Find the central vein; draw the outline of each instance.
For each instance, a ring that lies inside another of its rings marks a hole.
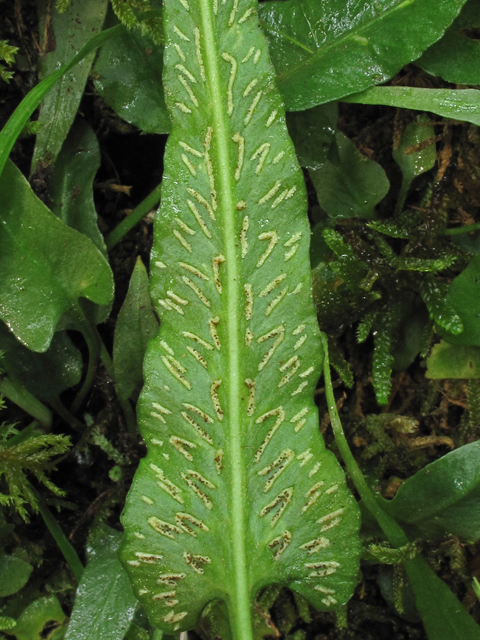
[[[211,93],[212,101],[214,135],[217,143],[218,162],[216,176],[219,183],[219,203],[223,218],[225,261],[227,279],[225,295],[227,300],[227,306],[225,320],[225,331],[227,336],[228,364],[225,372],[228,377],[228,410],[231,498],[230,502],[231,510],[230,516],[231,528],[232,558],[234,574],[232,601],[228,605],[230,610],[233,635],[236,640],[252,640],[250,596],[248,582],[246,548],[245,498],[246,494],[241,430],[242,422],[240,402],[240,346],[241,342],[240,323],[239,274],[235,241],[237,235],[235,227],[236,203],[234,177],[234,168],[231,163],[229,153],[231,138],[225,101],[225,90],[221,87],[219,61],[222,52],[218,50],[215,34],[214,17],[210,0],[199,0],[206,53],[205,60],[207,82]]]

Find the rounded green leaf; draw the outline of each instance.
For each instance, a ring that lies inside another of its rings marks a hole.
[[[0,199],[2,206],[0,213],[0,316],[20,341],[32,350],[42,352],[48,349],[60,316],[74,309],[79,298],[84,297],[97,304],[108,305],[113,296],[113,277],[108,263],[89,238],[65,225],[36,197],[25,178],[12,162],[8,162],[0,178]]]

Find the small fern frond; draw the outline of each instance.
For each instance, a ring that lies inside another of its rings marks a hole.
[[[18,47],[8,45],[8,41],[0,40],[0,60],[5,62],[7,66],[9,66],[14,63],[16,53],[18,52]],[[13,72],[9,70],[2,64],[0,64],[0,79],[1,79],[8,83],[13,76]]]
[[[375,340],[372,373],[373,381],[377,402],[381,405],[387,404],[391,389],[391,376],[394,359],[392,355],[392,316],[390,310],[376,318],[379,322],[375,326],[374,336]]]

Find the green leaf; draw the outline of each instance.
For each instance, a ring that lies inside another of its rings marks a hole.
[[[287,123],[289,134],[294,144],[297,158],[301,166],[310,169],[318,169],[324,165],[336,131],[338,115],[338,105],[334,101],[302,112],[294,112],[287,114]]]
[[[0,351],[3,352],[2,365],[7,374],[12,374],[21,381],[23,386],[31,393],[43,401],[51,402],[58,398],[62,392],[80,382],[82,371],[82,356],[64,331],[55,334],[49,349],[44,353],[36,353],[22,345],[6,327],[2,322],[0,328]]]
[[[447,533],[461,536],[472,542],[476,542],[480,537],[480,468],[478,463],[480,452],[480,442],[473,442],[451,452],[422,469],[403,483],[392,501],[382,501],[383,508],[398,521],[413,525],[425,536],[443,535]]]
[[[89,237],[102,254],[107,258],[107,251],[103,237],[98,228],[98,219],[93,196],[93,185],[96,174],[100,166],[100,151],[97,139],[91,127],[84,120],[78,120],[70,132],[58,157],[51,180],[51,192],[52,212],[66,224]]]
[[[217,2],[209,0],[166,0],[163,7],[166,35],[164,83],[174,129],[167,143],[161,205],[156,221],[152,259],[151,292],[161,323],[160,335],[149,345],[144,366],[145,384],[138,407],[139,426],[149,450],[135,476],[122,518],[126,536],[121,555],[152,625],[170,632],[194,627],[205,605],[216,599],[227,602],[234,639],[252,640],[252,600],[259,589],[271,583],[288,586],[321,610],[337,608],[350,599],[358,567],[358,511],[335,457],[327,451],[318,431],[318,413],[312,396],[321,370],[322,352],[312,299],[305,186],[285,124],[281,95],[277,92],[264,36],[257,27],[256,0]]]
[[[458,14],[466,0],[437,0],[433,12],[430,0],[379,0],[375,1],[353,0],[347,3],[343,0],[289,0],[281,2],[266,2],[260,5],[260,15],[269,43],[270,51],[277,74],[277,82],[289,111],[296,111],[341,98],[349,94],[383,82],[394,76],[404,65],[418,58],[425,49],[439,39]]]
[[[470,346],[453,345],[443,340],[434,346],[430,355],[427,359],[427,366],[426,377],[430,379],[480,379],[480,347]]]
[[[44,53],[40,58],[39,78],[43,79],[51,74],[60,66],[68,62],[73,52],[78,51],[97,33],[102,29],[109,0],[71,0],[68,8],[63,14],[52,10],[47,0],[41,0],[39,8],[41,34],[48,34],[47,41],[42,43]],[[41,105],[38,121],[41,127],[38,133],[32,163],[33,170],[40,164],[53,164],[61,150],[63,143],[76,116],[95,55],[93,51],[79,63],[70,74],[65,75],[47,95]],[[46,20],[49,20],[48,29],[45,25]]]
[[[43,352],[48,348],[61,315],[73,310],[79,297],[85,297],[97,304],[107,305],[113,297],[113,278],[109,265],[91,241],[82,234],[68,227],[49,211],[35,195],[19,170],[10,161],[5,168],[0,179],[1,222],[0,237],[0,316],[20,341],[33,350]]]
[[[0,597],[3,598],[17,593],[27,583],[33,569],[32,565],[18,557],[9,555],[0,548]]]
[[[440,76],[445,80],[454,84],[480,85],[480,44],[477,39],[469,37],[464,30],[468,28],[480,28],[480,7],[477,0],[468,0],[458,17],[439,42],[430,47],[415,64],[433,76]]]
[[[464,320],[459,315],[444,283],[435,280],[430,276],[421,283],[420,290],[420,294],[428,309],[430,318],[446,331],[445,337],[449,340],[457,340],[459,335],[464,336]]]
[[[343,133],[337,132],[335,138],[336,144],[331,147],[327,160],[320,169],[310,172],[311,178],[317,192],[318,199],[321,206],[333,220],[357,217],[370,219],[374,214],[374,208],[388,192],[390,184],[383,168],[376,162],[363,156]]]
[[[409,189],[414,178],[433,168],[436,160],[435,134],[433,126],[427,124],[429,119],[425,117],[418,117],[416,122],[411,123],[405,130],[402,136],[399,146],[393,150],[392,155],[394,159],[400,167],[403,176],[402,183],[396,206],[396,213],[399,214],[402,210]]]
[[[384,105],[399,108],[431,112],[446,118],[473,123],[478,126],[480,125],[480,91],[475,89],[454,90],[450,89],[431,89],[408,87],[386,86],[384,87],[374,87],[365,91],[346,97],[342,101],[350,103]]]
[[[17,624],[11,632],[17,640],[43,640],[44,636],[43,631],[47,624],[50,634],[53,626],[59,626],[63,624],[66,618],[56,595],[47,597],[41,597],[29,604],[18,619]]]
[[[122,640],[134,616],[137,603],[127,574],[122,566],[118,557],[118,550],[122,537],[121,533],[105,525],[101,525],[91,532],[87,546],[88,561],[76,593],[75,602],[65,640]]]
[[[452,335],[450,333],[442,332],[442,337],[451,344],[464,345],[480,346],[480,325],[479,321],[480,307],[480,299],[479,295],[480,285],[480,254],[477,253],[466,268],[453,281],[449,287],[445,300],[455,311],[458,315],[463,327],[463,332]],[[444,327],[448,332],[450,327]],[[436,319],[439,324],[441,323]]]
[[[151,304],[148,288],[148,275],[140,257],[138,258],[130,281],[128,292],[118,317],[115,330],[113,353],[113,360],[115,371],[115,381],[117,394],[125,400],[131,397],[135,391],[139,392],[143,382],[142,366],[146,348],[149,340],[154,338],[158,332],[158,323]]]
[[[94,66],[94,80],[95,88],[105,101],[121,118],[148,133],[164,134],[170,132],[171,124],[167,109],[161,80],[163,67],[163,47],[155,44],[150,37],[135,30],[126,32],[102,46]],[[107,17],[106,26],[110,27],[119,23],[111,11]]]

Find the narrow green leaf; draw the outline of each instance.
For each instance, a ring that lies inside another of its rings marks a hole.
[[[343,0],[289,0],[280,2],[265,2],[260,5],[260,15],[269,43],[271,56],[277,72],[277,81],[289,111],[296,111],[341,98],[346,95],[385,81],[392,77],[406,64],[418,58],[425,49],[439,39],[458,14],[466,0],[437,0],[433,12],[430,0],[378,0],[374,1],[354,0],[347,3]]]
[[[427,359],[427,366],[426,377],[430,379],[480,379],[480,346],[469,346],[453,345],[443,340],[434,346],[430,355]]]
[[[163,67],[163,47],[155,44],[147,34],[141,34],[139,30],[126,31],[118,37],[103,45],[93,68],[93,75],[95,88],[105,101],[123,120],[136,126],[144,132],[162,134],[171,132],[171,124],[167,109],[161,80]],[[119,23],[111,10],[107,16],[106,27],[112,27]]]
[[[41,0],[39,4],[40,26],[39,30],[41,34],[48,34],[49,42],[41,42],[44,53],[40,58],[39,79],[44,79],[70,60],[73,51],[78,51],[96,34],[102,29],[109,0],[70,0],[68,9],[63,13],[53,10],[47,0]],[[37,137],[32,163],[33,171],[38,163],[47,164],[54,164],[77,113],[94,57],[94,51],[81,61],[70,73],[65,75],[47,95],[41,105],[38,120],[40,127]],[[46,20],[49,20],[48,29],[45,25]]]
[[[338,106],[335,101],[306,111],[287,113],[287,123],[289,134],[294,144],[297,158],[301,166],[310,169],[318,169],[324,165],[336,131],[338,115]]]
[[[384,87],[374,87],[365,91],[344,98],[343,102],[363,104],[377,104],[400,108],[431,112],[446,118],[473,123],[478,126],[480,125],[480,91],[475,89],[456,90],[448,89],[431,89],[407,87],[386,86]]]
[[[315,171],[310,171],[311,178],[317,192],[319,203],[332,219],[337,220],[356,217],[371,218],[374,214],[374,208],[387,193],[390,187],[389,181],[382,167],[374,161],[363,156],[343,133],[337,132],[335,138],[336,143],[331,149],[326,161],[321,168]]]
[[[25,178],[13,163],[9,162],[0,179],[1,222],[0,235],[0,316],[17,338],[32,350],[43,352],[48,348],[61,315],[72,310],[80,297],[85,297],[97,304],[107,305],[113,297],[113,278],[109,265],[91,241],[82,234],[68,227],[49,211],[45,205],[36,197]]]
[[[6,327],[3,323],[0,323],[0,351],[3,352],[2,365],[8,374],[12,373],[20,380],[26,389],[41,400],[51,402],[58,398],[62,392],[80,382],[82,371],[82,356],[64,331],[55,334],[49,349],[44,353],[36,353],[22,345]]]
[[[433,168],[436,160],[435,134],[433,126],[427,124],[429,119],[423,117],[418,117],[416,122],[411,123],[405,130],[402,136],[399,146],[393,150],[392,155],[394,159],[400,167],[403,178],[401,187],[396,206],[396,214],[401,213],[409,189],[414,178]]]
[[[142,365],[148,341],[156,336],[158,332],[158,323],[153,311],[148,288],[148,275],[140,257],[138,258],[130,280],[129,288],[125,300],[118,316],[115,331],[113,350],[113,361],[115,373],[115,382],[117,393],[123,400],[128,400],[135,391],[139,392],[143,383]]]
[[[455,84],[480,85],[480,42],[476,39],[469,37],[464,30],[480,27],[480,7],[477,0],[468,0],[458,17],[439,42],[430,47],[415,64],[433,76],[441,76],[444,80]]]
[[[104,240],[97,223],[98,219],[93,196],[93,182],[100,165],[100,151],[97,139],[91,127],[84,120],[79,120],[72,128],[63,146],[54,169],[51,181],[51,190],[52,212],[69,226],[89,237],[101,253],[107,258],[107,253]]]
[[[159,336],[149,346],[144,366],[145,384],[138,407],[139,424],[148,449],[133,482],[122,519],[126,532],[122,555],[137,594],[154,626],[170,632],[194,627],[205,606],[215,598],[227,603],[234,640],[252,640],[252,601],[259,588],[272,583],[291,587],[319,609],[338,608],[350,598],[358,566],[358,512],[339,465],[318,434],[318,415],[312,396],[321,369],[322,353],[312,299],[305,186],[285,124],[281,95],[277,91],[264,37],[257,25],[256,0],[166,0],[163,7],[166,35],[164,83],[173,126],[166,150],[162,202],[156,221],[151,280],[152,298],[162,322]]]
[[[0,597],[5,598],[18,592],[27,582],[33,569],[32,565],[18,557],[7,554],[3,549],[0,549],[0,574],[1,578],[0,587]]]
[[[442,535],[446,533],[461,536],[472,542],[476,542],[480,537],[480,468],[478,463],[480,452],[480,442],[473,442],[451,452],[416,473],[402,484],[393,500],[382,503],[386,511],[397,520],[417,527],[424,536]]]
[[[449,326],[442,325],[439,320],[435,318],[438,323],[446,329],[449,333],[443,332],[442,337],[451,344],[464,345],[480,346],[480,325],[479,321],[480,307],[480,298],[479,294],[480,286],[480,254],[477,253],[466,268],[453,281],[448,289],[445,301],[458,315],[463,330],[462,333],[453,331]],[[452,332],[457,335],[451,335]]]
[[[65,640],[122,640],[134,616],[137,603],[127,574],[118,558],[118,550],[122,537],[121,533],[105,525],[102,525],[92,531],[87,544],[87,564],[76,593],[75,602],[65,638]]]

